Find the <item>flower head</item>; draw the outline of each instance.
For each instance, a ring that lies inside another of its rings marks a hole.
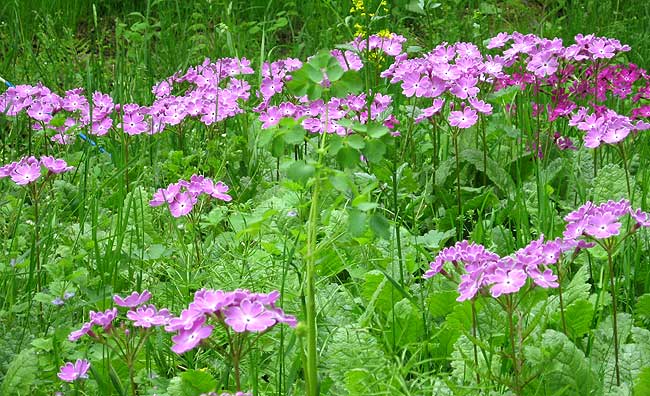
[[[68,382],[73,382],[79,379],[83,379],[88,378],[87,372],[90,366],[89,361],[84,359],[77,359],[75,363],[69,362],[60,367],[60,372],[56,375],[62,380]]]

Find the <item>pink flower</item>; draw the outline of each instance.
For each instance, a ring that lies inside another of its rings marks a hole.
[[[159,311],[156,310],[155,306],[151,305],[149,306],[145,306],[139,307],[135,310],[131,310],[126,313],[127,318],[133,321],[133,325],[137,327],[149,328],[153,326],[159,326],[166,325],[170,321],[171,316],[166,308]]]
[[[17,164],[13,170],[10,176],[15,183],[19,185],[26,185],[33,182],[38,179],[41,175],[41,169],[40,165],[38,161],[30,163],[25,162]]]
[[[118,295],[113,295],[113,300],[117,306],[126,307],[132,308],[143,304],[148,301],[151,297],[151,293],[145,289],[141,294],[135,291],[128,296],[124,298]]]
[[[522,270],[518,269],[514,269],[509,271],[499,268],[493,274],[489,276],[489,281],[495,283],[490,290],[492,296],[496,298],[503,294],[509,294],[517,292],[525,284],[527,277],[526,273]]]
[[[619,217],[607,212],[589,216],[587,219],[587,223],[585,227],[585,232],[590,235],[598,239],[605,239],[620,233],[621,222],[618,222]]]
[[[173,217],[179,217],[187,215],[192,209],[197,200],[188,192],[183,192],[176,195],[173,200],[169,205],[170,211]]]
[[[276,315],[272,312],[266,310],[263,304],[257,301],[252,302],[248,299],[243,299],[239,306],[231,307],[225,310],[224,314],[225,318],[225,323],[229,325],[235,332],[242,332],[246,331],[261,332],[266,330],[276,323]]]
[[[88,378],[87,372],[90,366],[90,364],[87,360],[83,359],[77,359],[75,363],[69,362],[64,365],[60,367],[60,372],[56,375],[62,380],[68,382],[73,382],[79,379],[83,379]]]
[[[48,169],[51,173],[58,174],[74,169],[74,166],[68,166],[65,160],[61,159],[57,159],[51,156],[44,156],[40,158],[40,163]]]
[[[179,355],[194,348],[204,339],[208,338],[212,333],[214,327],[210,325],[204,325],[205,321],[205,317],[201,317],[196,320],[191,328],[180,330],[176,336],[172,337],[172,341],[174,344],[170,349]]]
[[[468,128],[472,126],[477,122],[478,118],[477,112],[469,107],[465,107],[462,112],[460,111],[451,111],[448,119],[451,126],[456,126],[459,128],[464,129]]]

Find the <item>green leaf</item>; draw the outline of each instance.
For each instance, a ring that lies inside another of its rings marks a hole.
[[[343,69],[335,58],[331,58],[337,63],[331,65],[327,67],[326,72],[328,78],[330,82],[335,82],[339,80],[343,76],[345,71]]]
[[[316,67],[308,63],[303,66],[306,74],[308,78],[312,83],[319,84],[322,82],[324,76],[322,71]]]
[[[356,209],[349,209],[348,226],[348,230],[353,237],[357,237],[363,235],[366,229],[367,215],[360,210]]]
[[[641,320],[647,323],[650,322],[650,294],[646,293],[639,297],[636,303],[634,312],[637,317]]]
[[[382,215],[375,212],[369,219],[369,225],[371,229],[375,234],[381,238],[388,240],[391,236],[391,229],[389,221]]]
[[[349,147],[343,147],[337,152],[336,157],[339,164],[345,168],[352,168],[356,166],[360,161],[360,155],[358,151],[353,148]]]
[[[461,152],[459,156],[462,161],[468,162],[474,166],[477,170],[481,172],[485,171],[489,179],[504,193],[509,193],[515,190],[515,185],[508,172],[501,167],[496,161],[488,157],[486,166],[484,166],[484,156],[482,151],[472,149],[468,149]]]
[[[344,97],[350,94],[357,94],[363,90],[363,84],[358,72],[352,71],[346,71],[343,75],[338,81],[333,81],[330,87],[330,91],[334,97]]]
[[[368,302],[366,308],[367,311],[374,311],[375,306],[376,307],[387,314],[393,307],[393,299],[398,297],[399,293],[381,271],[377,270],[371,270],[365,274],[364,281],[361,292],[362,297]]]
[[[386,151],[386,147],[385,143],[380,140],[371,140],[367,142],[367,143],[363,153],[367,160],[373,163],[377,163],[382,160]]]
[[[581,299],[566,307],[565,318],[567,326],[567,330],[572,339],[577,339],[589,332],[594,313],[594,309],[592,304],[587,300]]]
[[[23,349],[10,363],[3,380],[0,394],[7,396],[31,395],[31,386],[36,380],[38,372],[38,361],[33,349]]]
[[[549,329],[543,333],[541,342],[537,341],[535,346],[531,346],[526,349],[527,363],[531,373],[540,372],[539,377],[530,385],[531,389],[539,389],[539,394],[551,395],[555,394],[576,395],[598,394],[601,388],[600,382],[589,361],[581,350],[566,337],[563,333]]]
[[[407,299],[402,299],[395,304],[392,313],[388,315],[391,320],[387,336],[387,339],[394,340],[396,345],[403,346],[416,342],[423,335],[424,331],[421,319],[422,315],[417,306]]]
[[[351,135],[347,137],[346,136],[345,140],[349,146],[355,149],[360,150],[364,148],[365,146],[365,142],[362,136],[358,135]]]
[[[379,138],[387,134],[389,131],[388,127],[385,126],[381,124],[371,123],[369,123],[367,127],[367,135],[372,138]]]
[[[422,236],[417,236],[415,239],[416,243],[420,244],[429,249],[438,250],[442,248],[447,240],[455,235],[455,230],[448,230],[444,232],[441,232],[437,230],[431,230]]]
[[[597,177],[593,180],[593,187],[590,192],[592,197],[592,201],[597,204],[611,200],[619,201],[622,198],[629,198],[627,190],[626,177],[625,170],[616,164],[610,163],[601,167],[598,171]],[[631,179],[632,190],[634,191],[634,185]]]
[[[287,171],[287,175],[290,179],[301,183],[306,184],[310,177],[314,175],[315,171],[315,167],[313,165],[309,164],[302,160],[300,160],[293,163],[288,167]]]
[[[200,394],[215,391],[217,385],[217,381],[212,376],[206,372],[195,370],[189,370],[179,374],[181,375],[172,379],[167,390],[169,396],[199,396]]]
[[[634,395],[650,395],[650,367],[644,367],[641,371],[637,377],[634,382]]]

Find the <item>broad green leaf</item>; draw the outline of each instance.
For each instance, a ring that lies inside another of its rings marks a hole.
[[[367,142],[366,146],[363,151],[363,153],[367,160],[373,163],[377,163],[382,160],[386,151],[386,147],[385,143],[380,140],[376,139],[375,140],[371,140]]]
[[[466,161],[473,165],[477,170],[482,172],[485,171],[489,179],[505,194],[511,193],[515,189],[515,185],[509,174],[495,161],[487,156],[487,163],[484,167],[484,157],[482,151],[472,149],[468,149],[461,152],[459,156],[462,161]]]
[[[379,138],[385,135],[389,132],[389,129],[385,126],[381,124],[371,123],[369,123],[367,129],[367,133],[369,137],[374,138]]]
[[[293,163],[288,167],[287,171],[287,175],[290,179],[304,184],[308,181],[310,177],[314,175],[315,171],[315,167],[313,165],[309,164],[302,160],[300,160]]]
[[[347,137],[345,139],[348,145],[353,148],[359,150],[363,149],[365,146],[365,142],[362,136],[361,136],[354,134],[356,135],[351,135]]]
[[[31,395],[32,384],[34,384],[38,373],[38,361],[33,349],[29,348],[23,350],[13,358],[7,369],[1,388],[1,394],[7,396]]]
[[[349,147],[343,147],[337,152],[336,157],[339,164],[345,168],[352,168],[356,166],[360,161],[360,155],[358,151],[353,148]]]
[[[369,221],[369,225],[371,229],[375,234],[381,238],[388,240],[391,236],[391,227],[389,221],[382,215],[378,213],[371,214]]]
[[[565,311],[565,318],[569,334],[572,339],[577,339],[590,331],[591,323],[593,319],[594,311],[593,305],[588,300],[580,299],[568,306]]]

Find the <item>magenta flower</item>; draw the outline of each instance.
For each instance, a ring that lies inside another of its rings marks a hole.
[[[84,335],[91,333],[91,329],[93,325],[93,323],[89,322],[87,322],[82,325],[81,329],[71,332],[69,336],[68,335],[68,340],[72,342],[76,341]]]
[[[587,223],[584,230],[587,234],[599,239],[605,239],[620,233],[621,224],[618,220],[618,216],[606,212],[592,215],[587,218]]]
[[[87,372],[90,366],[89,360],[82,359],[77,359],[75,363],[69,362],[65,363],[65,365],[61,366],[58,374],[56,375],[62,380],[68,382],[73,382],[79,379],[83,379],[88,378]]]
[[[189,192],[184,192],[176,195],[173,201],[169,204],[170,211],[173,217],[180,217],[188,214],[192,209],[194,205],[197,201]]]
[[[256,332],[262,332],[273,326],[276,322],[276,315],[272,312],[267,311],[262,303],[256,301],[252,302],[248,299],[244,299],[239,306],[231,307],[225,310],[224,314],[225,318],[225,323],[229,325],[234,331],[239,332],[249,331]]]
[[[117,306],[132,308],[136,307],[145,303],[151,298],[151,294],[148,290],[144,290],[141,294],[135,291],[128,296],[124,298],[118,295],[113,295],[113,300]]]
[[[121,125],[125,133],[129,135],[138,135],[143,133],[147,131],[148,126],[144,119],[143,115],[136,111],[124,115]]]
[[[68,166],[65,160],[61,159],[57,159],[51,156],[44,156],[40,158],[40,163],[47,168],[50,173],[58,174],[74,169],[74,166]]]
[[[152,305],[148,306],[143,306],[139,307],[135,310],[128,311],[126,315],[128,319],[132,320],[134,326],[138,327],[149,328],[153,326],[162,326],[168,324],[171,316],[167,309],[163,309],[159,311]]]
[[[507,271],[498,267],[493,274],[489,276],[489,281],[495,283],[490,290],[492,296],[496,298],[503,294],[509,294],[518,292],[524,285],[528,276],[523,270],[515,269]]]
[[[189,329],[181,329],[177,335],[171,338],[174,344],[171,348],[176,354],[181,354],[194,348],[204,339],[208,338],[212,333],[214,327],[210,325],[204,325],[205,317],[200,317],[195,321],[193,326]]]
[[[231,195],[225,194],[229,191],[229,187],[220,181],[214,186],[214,188],[211,194],[212,197],[219,199],[226,202],[230,202],[232,199]]]
[[[90,323],[96,325],[102,326],[105,330],[111,326],[113,321],[117,316],[118,313],[117,308],[107,309],[107,310],[103,312],[98,312],[90,311],[89,313],[90,319]]]
[[[15,183],[19,185],[26,185],[33,182],[38,179],[41,175],[41,168],[39,162],[28,163],[24,162],[16,165],[12,172],[10,176]]]
[[[455,126],[459,128],[464,129],[468,128],[474,125],[478,121],[478,117],[477,112],[469,107],[465,107],[462,112],[460,111],[451,111],[448,119],[451,126]]]

